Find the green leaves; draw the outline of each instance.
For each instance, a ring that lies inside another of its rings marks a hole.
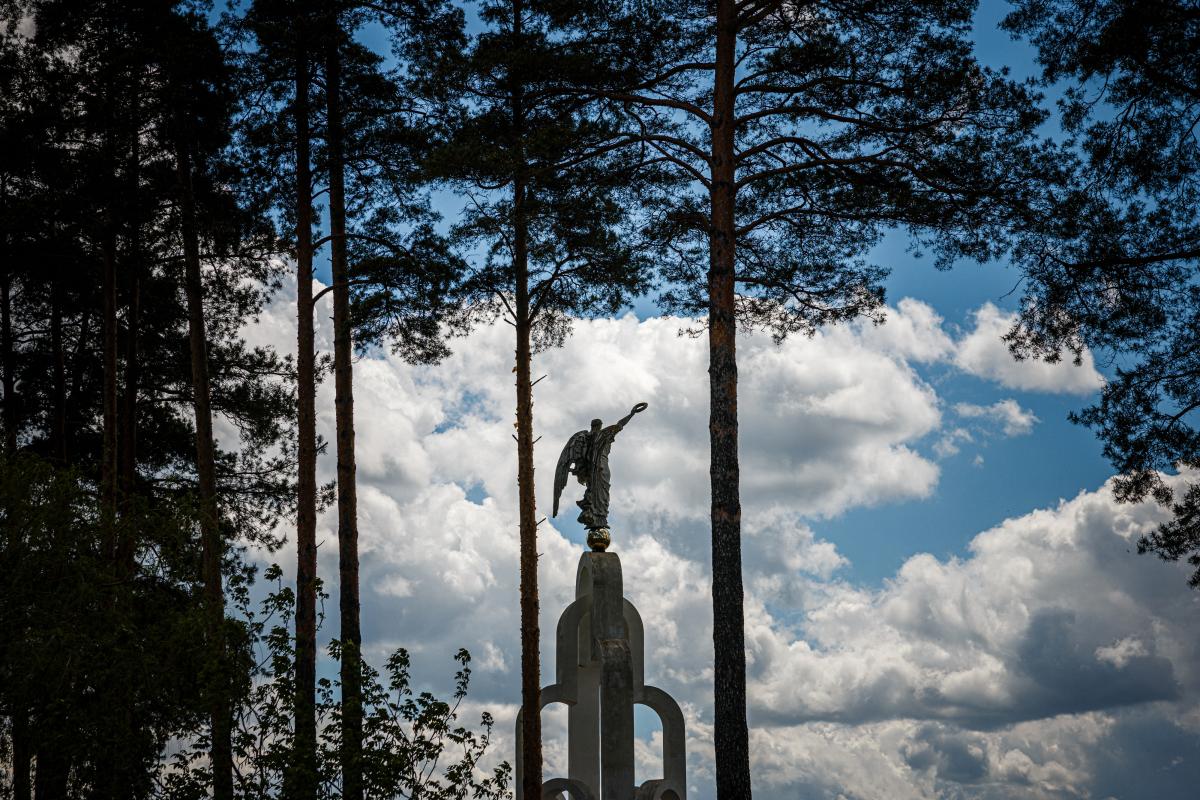
[[[387,657],[381,674],[363,660],[363,728],[362,770],[367,796],[381,799],[499,800],[507,796],[510,768],[503,762],[487,775],[478,768],[488,749],[494,720],[483,712],[476,730],[458,722],[459,707],[469,690],[470,654],[464,649],[455,654],[455,689],[450,702],[413,689],[409,654],[402,647]],[[263,578],[275,585],[254,611],[245,594],[239,595],[237,614],[243,618],[256,655],[251,673],[253,685],[236,711],[235,749],[239,766],[237,796],[254,800],[285,795],[289,770],[294,769],[292,711],[295,698],[292,622],[295,597],[277,564],[266,568]],[[321,678],[317,686],[319,798],[339,797],[340,709],[337,680]],[[158,783],[163,796],[172,800],[188,800],[206,795],[211,776],[207,770],[207,739],[201,731],[159,768]],[[341,642],[332,640],[327,653],[335,661],[341,657]]]
[[[1119,499],[1132,502],[1152,497],[1173,510],[1175,517],[1139,543],[1139,549],[1173,561],[1184,558],[1195,567],[1190,583],[1200,587],[1200,531],[1197,484],[1189,479],[1173,488],[1162,475],[1200,465],[1200,164],[1200,146],[1195,137],[1200,91],[1193,54],[1200,48],[1200,23],[1194,2],[1135,3],[1118,0],[1095,2],[1019,2],[1004,26],[1036,44],[1045,83],[1066,83],[1059,109],[1065,140],[1054,171],[1042,176],[1015,254],[1027,280],[1019,322],[1008,338],[1015,355],[1054,361],[1068,351],[1078,357],[1086,347],[1112,357],[1119,367],[1096,403],[1071,417],[1094,431],[1119,474],[1115,486]]]

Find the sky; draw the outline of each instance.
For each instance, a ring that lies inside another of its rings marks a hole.
[[[1082,365],[1013,362],[1000,338],[1012,322],[1017,274],[1004,264],[962,264],[947,273],[911,256],[900,233],[883,240],[873,256],[892,267],[885,325],[843,325],[774,345],[768,336],[744,335],[739,341],[743,523],[749,707],[755,797],[843,800],[927,798],[1185,798],[1200,784],[1200,593],[1187,589],[1185,568],[1136,554],[1136,538],[1164,518],[1156,506],[1116,504],[1098,442],[1066,416],[1094,401],[1111,364],[1088,353]],[[511,328],[500,324],[456,341],[452,357],[435,367],[411,367],[382,351],[355,362],[363,633],[365,653],[377,665],[396,646],[413,652],[415,680],[444,695],[452,688],[454,652],[466,646],[476,659],[466,720],[487,709],[498,719],[491,757],[514,760],[512,728],[519,692],[517,536]],[[638,401],[650,404],[619,436],[613,448],[612,547],[624,565],[625,589],[646,624],[646,678],[678,699],[686,717],[689,798],[713,798],[711,635],[705,341],[678,335],[686,320],[655,316],[645,302],[620,318],[577,322],[565,347],[537,356],[535,407],[538,516],[548,514],[555,462],[563,442],[595,416],[613,422]],[[569,601],[585,534],[573,514],[580,487],[569,487],[560,513],[540,528],[541,627],[548,634]],[[993,28],[1005,4],[985,3],[976,20],[977,51],[984,62],[1032,75],[1030,52]],[[294,349],[294,286],[285,285],[246,336],[285,352]],[[331,594],[323,637],[336,636],[336,520],[332,509],[319,520],[320,572]],[[651,714],[638,714],[638,781],[658,776],[662,742]],[[565,713],[546,710],[546,777],[566,773]],[[326,381],[318,399],[320,433],[333,440],[332,385]],[[553,636],[542,636],[543,684],[552,682]],[[317,347],[332,350],[331,322],[320,313]],[[280,553],[254,556],[290,567],[291,541]],[[334,478],[334,459],[328,453],[319,462],[323,481]]]

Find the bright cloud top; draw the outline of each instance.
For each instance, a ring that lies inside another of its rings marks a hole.
[[[954,362],[961,370],[979,377],[995,381],[1008,388],[1055,393],[1086,395],[1097,391],[1105,381],[1096,369],[1092,354],[1086,350],[1082,355],[1081,365],[1076,366],[1069,357],[1055,363],[1032,360],[1015,361],[1002,338],[1012,327],[1016,319],[1015,315],[1001,310],[991,303],[986,303],[975,312],[975,328],[955,345]]]
[[[1005,436],[1019,436],[1029,434],[1036,423],[1040,421],[1031,411],[1022,407],[1016,400],[1010,398],[999,401],[987,406],[968,403],[959,403],[954,406],[955,413],[960,417],[986,420],[999,424]]]

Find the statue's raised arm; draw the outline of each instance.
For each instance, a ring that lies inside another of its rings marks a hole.
[[[579,431],[569,439],[560,456],[556,469],[553,508],[553,516],[557,515],[561,492],[567,483],[569,474],[574,474],[579,482],[586,487],[583,498],[576,503],[582,510],[577,520],[589,530],[588,543],[594,550],[604,550],[610,540],[607,517],[610,493],[611,474],[608,459],[609,451],[616,436],[634,416],[647,408],[649,404],[642,402],[635,405],[629,413],[612,426],[604,427],[600,419],[593,419],[589,430]]]
[[[638,413],[645,410],[648,406],[648,404],[644,402],[640,402],[633,407],[629,414],[619,420],[614,427],[619,431],[624,428],[627,423]]]

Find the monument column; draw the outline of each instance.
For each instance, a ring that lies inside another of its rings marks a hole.
[[[636,609],[624,596],[621,564],[617,554],[605,552],[611,541],[607,520],[610,476],[607,455],[616,436],[634,416],[647,408],[647,403],[637,403],[628,415],[607,428],[596,418],[590,429],[574,433],[561,454],[555,476],[554,511],[557,515],[560,495],[572,473],[586,487],[579,519],[588,529],[587,543],[592,552],[582,553],[577,569],[576,598],[560,615],[556,636],[556,682],[541,691],[542,706],[557,702],[568,705],[568,777],[551,778],[543,783],[541,798],[523,798],[521,763],[523,714],[535,711],[523,708],[518,714],[516,726],[516,800],[666,800],[686,800],[685,740],[682,714],[677,703],[663,690],[644,684],[644,626]],[[663,776],[635,786],[634,751],[634,703],[644,704],[658,714],[663,728]]]

